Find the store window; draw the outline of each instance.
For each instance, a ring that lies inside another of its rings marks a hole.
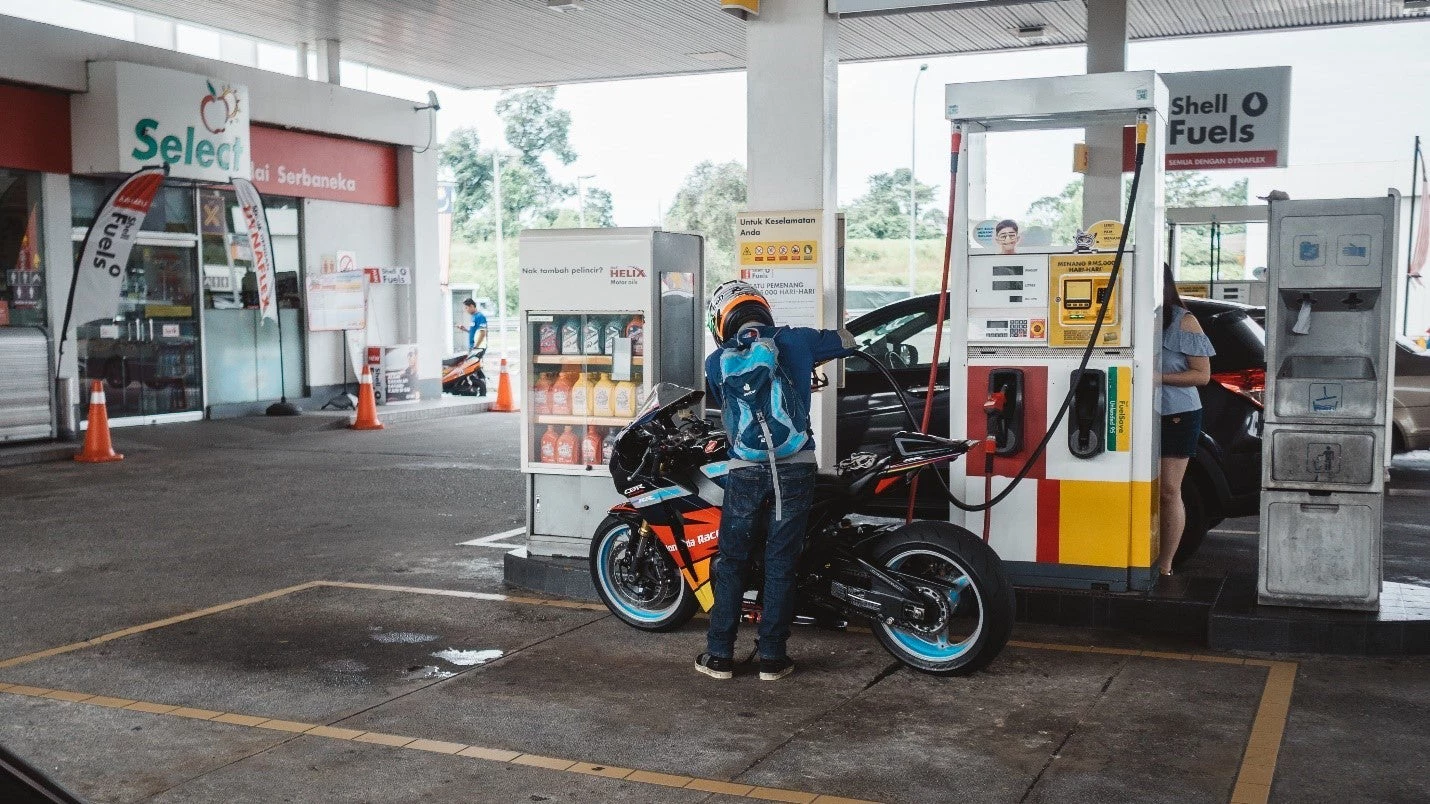
[[[144,222],[142,231],[153,233],[193,234],[196,230],[195,220],[196,214],[192,188],[178,185],[165,185],[158,194]],[[98,210],[110,193],[118,186],[122,179],[75,177],[71,181],[72,227],[87,229],[94,219]]]
[[[258,292],[247,226],[234,193],[228,189],[203,188],[198,191],[198,207],[209,404],[251,403],[285,396],[304,396],[304,333],[301,287],[301,205],[298,199],[267,195],[263,198],[272,246],[276,291],[283,334],[281,345],[277,326],[260,318]],[[281,370],[284,385],[278,384]]]
[[[43,251],[40,235],[42,217],[39,200],[39,173],[0,169],[0,326],[46,326],[45,299],[41,256]]]
[[[120,288],[118,314],[112,320],[74,321],[80,374],[85,381],[101,379],[105,384],[108,412],[112,419],[201,413],[204,403],[198,281],[198,245],[194,189],[178,185],[162,187],[134,246]],[[118,185],[119,179],[74,177],[71,181],[73,244],[77,260],[84,235],[105,199]]]

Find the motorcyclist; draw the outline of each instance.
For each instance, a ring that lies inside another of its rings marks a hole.
[[[468,353],[486,344],[488,324],[487,319],[478,309],[476,301],[470,297],[463,301],[464,312],[469,316],[469,322],[465,324],[456,324],[457,329],[468,333]]]
[[[761,680],[779,680],[793,671],[794,665],[785,648],[793,615],[795,565],[801,552],[817,469],[812,436],[802,450],[771,465],[737,461],[727,476],[718,551],[713,570],[714,599],[707,636],[707,651],[696,657],[696,670],[719,680],[733,677],[733,656],[757,517],[767,520],[761,617],[758,644]],[[810,410],[812,373],[817,364],[853,353],[856,343],[848,330],[819,330],[802,327],[776,327],[768,299],[757,289],[744,281],[732,280],[717,286],[708,303],[709,328],[719,347],[705,361],[708,397],[723,409],[721,357],[725,349],[759,337],[773,340],[778,350],[777,365],[790,394]],[[774,470],[778,473],[779,506],[773,505],[776,488]]]

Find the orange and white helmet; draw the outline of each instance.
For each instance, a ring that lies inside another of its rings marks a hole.
[[[744,326],[752,325],[772,326],[774,322],[769,302],[759,290],[749,283],[739,280],[729,280],[719,285],[710,296],[707,307],[709,329],[716,342],[722,344],[737,334]]]

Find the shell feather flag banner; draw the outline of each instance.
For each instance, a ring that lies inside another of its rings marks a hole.
[[[16,262],[16,270],[33,272],[41,269],[40,256],[38,250],[38,228],[37,224],[38,210],[38,203],[31,206],[27,225],[21,240],[20,250]]]
[[[1409,264],[1409,276],[1417,280],[1421,279],[1430,256],[1430,182],[1422,172],[1421,183],[1421,197],[1422,201],[1419,219],[1417,225],[1418,231],[1414,244]]]
[[[139,170],[125,178],[101,206],[85,237],[71,287],[65,327],[66,331],[71,320],[78,326],[97,320],[111,321],[119,314],[120,296],[130,254],[155,198],[163,184],[167,171],[164,167],[151,167]]]
[[[273,254],[270,235],[261,196],[250,180],[235,177],[231,179],[248,231],[253,268],[256,275],[260,317],[278,322],[278,316],[275,292],[275,273],[272,260]]]

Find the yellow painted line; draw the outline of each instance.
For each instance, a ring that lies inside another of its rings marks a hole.
[[[689,789],[753,799],[808,804],[877,804],[872,802],[779,788],[759,787],[726,781],[617,767],[451,742],[288,721],[234,713],[222,713],[152,702],[128,701],[124,709],[158,715],[190,718],[245,727],[294,732],[300,735],[402,748],[562,772],[611,778],[657,786]],[[29,686],[0,684],[0,693],[45,698],[82,705],[111,706],[127,700]]]
[[[319,582],[310,582],[294,586],[288,587],[259,595],[214,606],[188,613],[112,632],[87,640],[7,659],[0,661],[0,669],[16,666],[41,659],[89,647],[127,636],[159,628],[272,599],[315,587]]]
[[[1265,804],[1269,801],[1271,786],[1289,713],[1298,665],[1294,662],[1272,661],[1268,669],[1268,676],[1231,798],[1231,804]]]

